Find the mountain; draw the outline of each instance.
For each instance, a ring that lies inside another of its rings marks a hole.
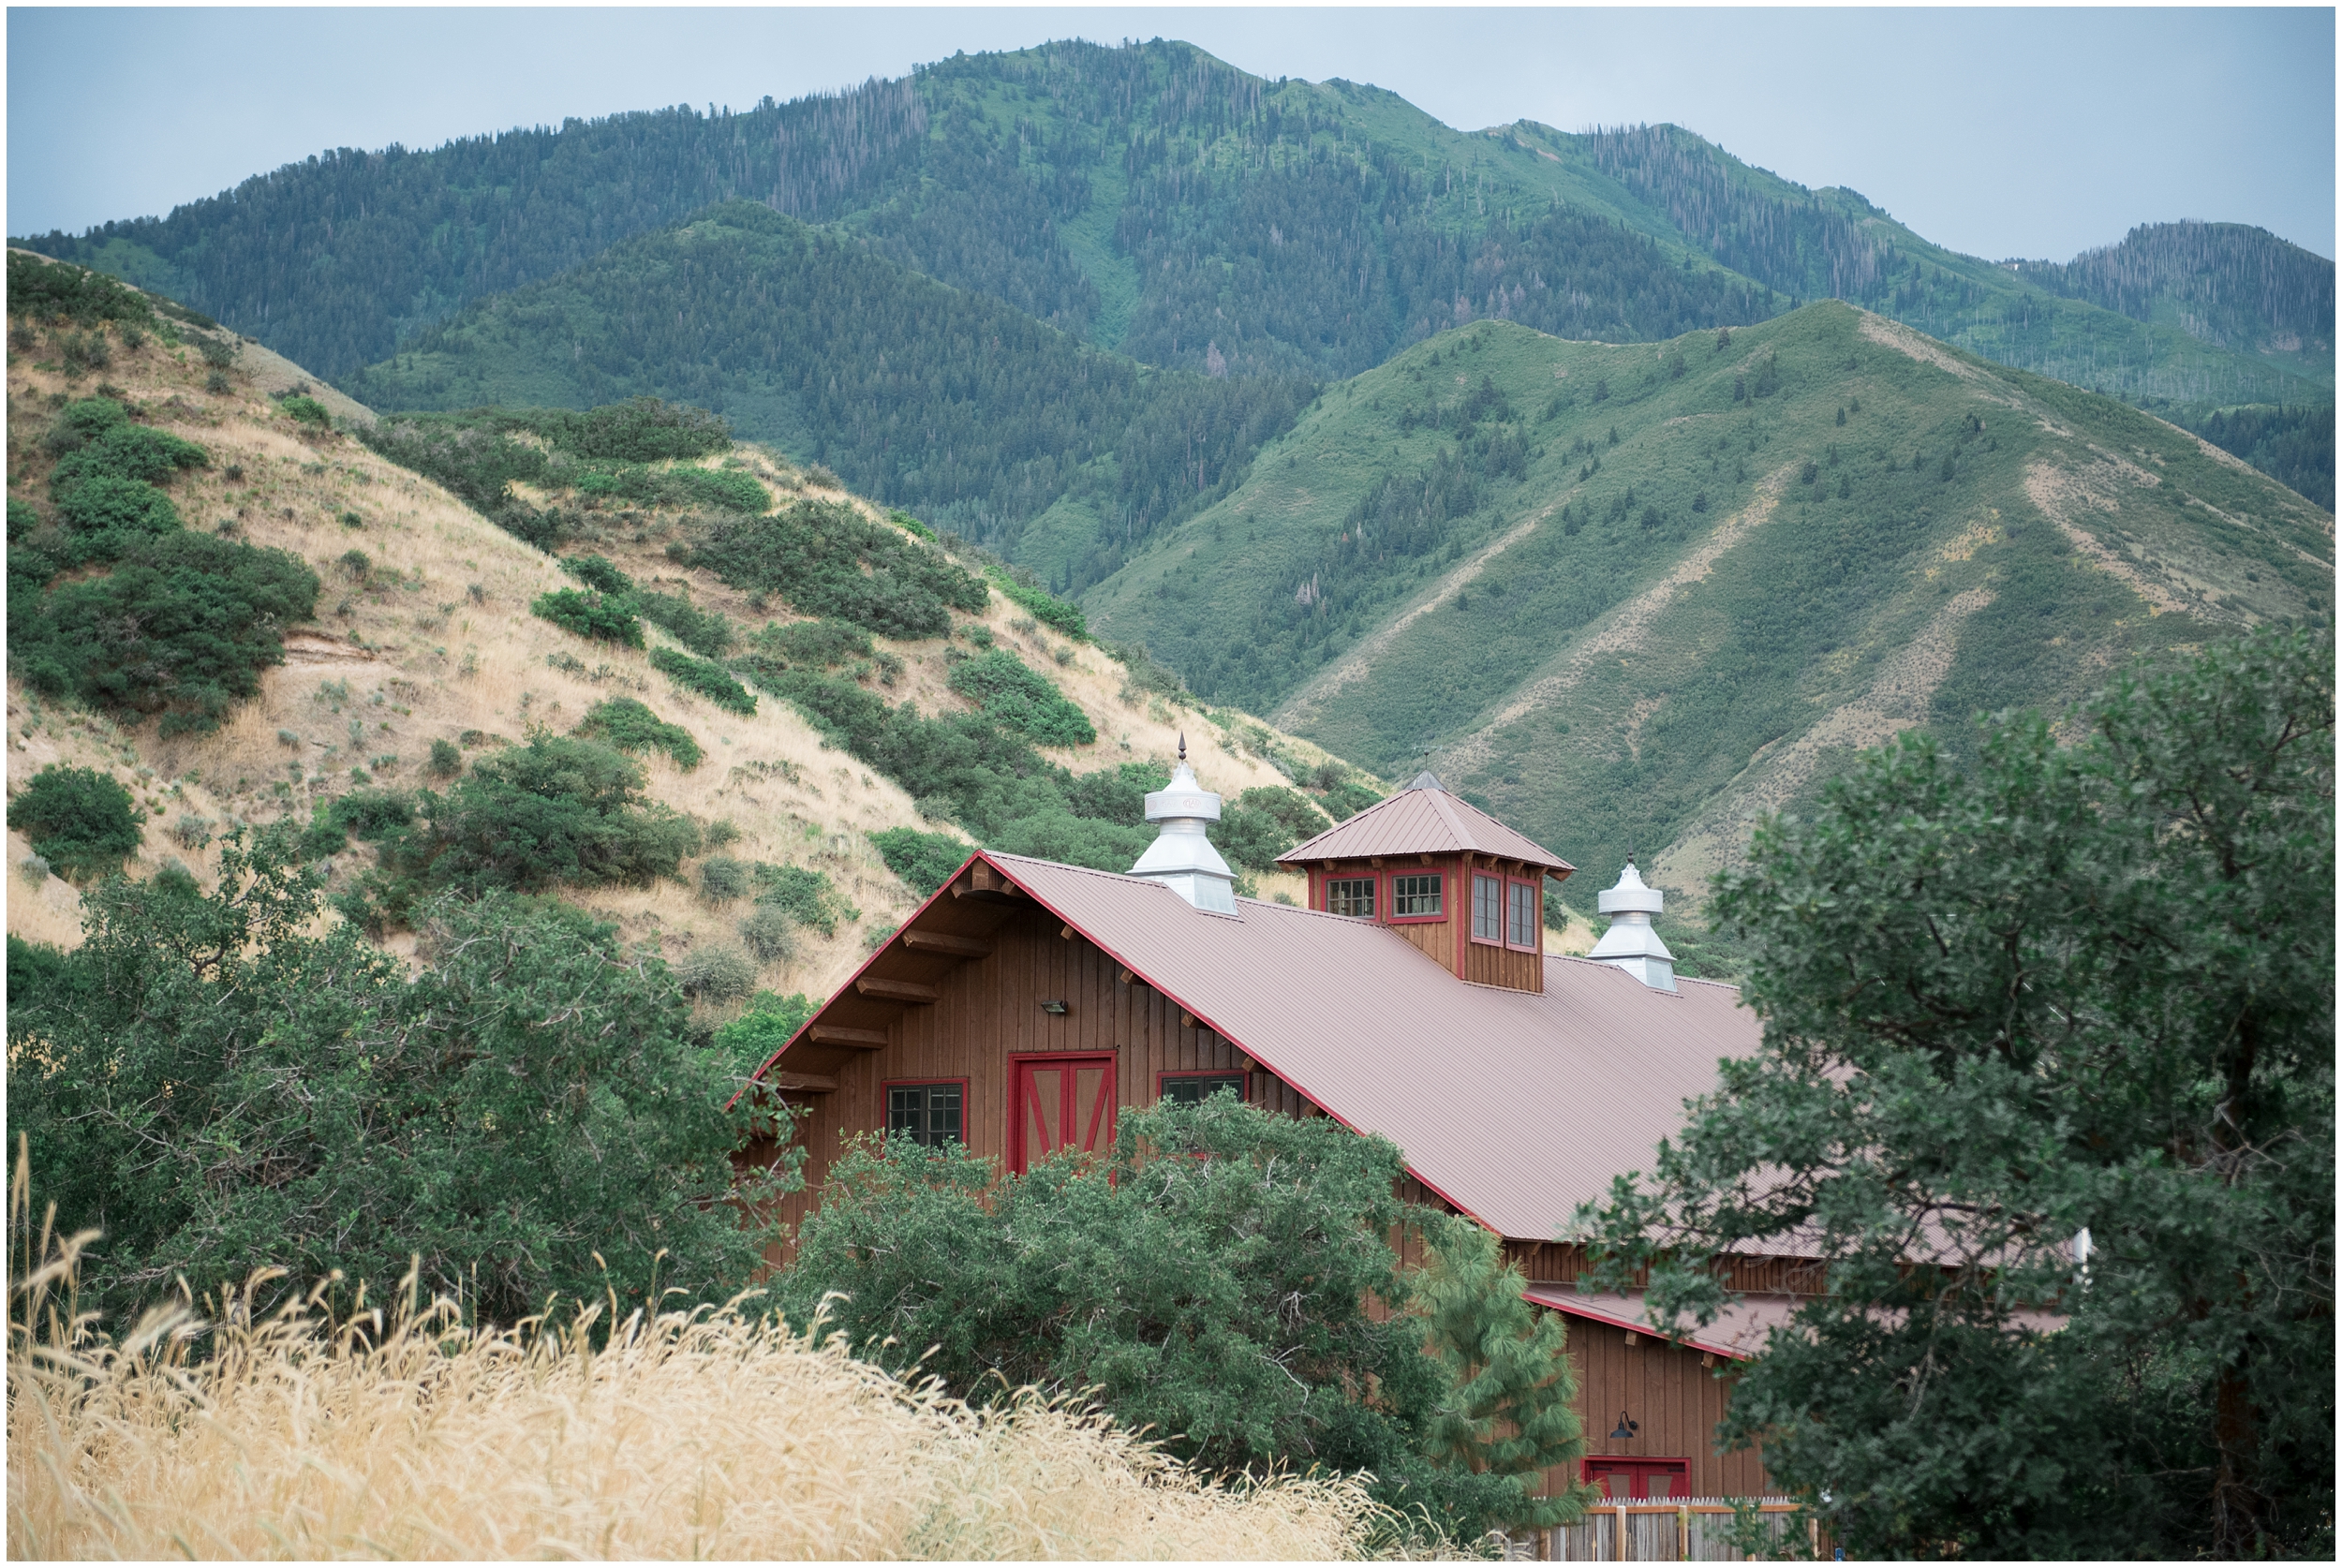
[[[143,878],[178,864],[209,885],[229,828],[287,821],[312,828],[339,897],[361,894],[388,859],[325,824],[391,820],[420,786],[445,792],[549,735],[630,747],[645,807],[692,824],[677,873],[556,890],[677,963],[743,951],[745,925],[760,919],[749,985],[824,995],[931,889],[935,866],[975,838],[1125,866],[1149,836],[1139,801],[1185,734],[1201,777],[1228,796],[1226,849],[1267,895],[1298,889],[1266,865],[1289,829],[1375,798],[1372,780],[1239,711],[1200,704],[1158,668],[1118,660],[1081,634],[1078,615],[975,554],[947,554],[878,508],[690,410],[645,404],[378,425],[273,353],[166,301],[83,288],[86,274],[18,253],[10,260],[8,782],[13,798],[52,763],[103,772],[143,811],[128,869]],[[42,865],[21,821],[8,858],[25,878],[6,910],[12,935],[69,945],[79,938],[79,892]],[[635,640],[594,640],[546,618],[541,597],[620,581],[640,619]],[[55,637],[67,605],[142,573],[147,598],[91,626],[92,658]],[[90,505],[92,462],[158,455],[146,481],[114,479],[107,499],[142,494],[127,540]],[[286,616],[232,615],[226,596],[244,562],[308,584],[308,598],[278,593]],[[841,548],[800,555],[778,583],[716,547],[727,538],[770,548],[818,533]],[[156,549],[193,555],[198,571],[157,583]],[[1037,740],[1001,713],[1049,717],[1058,729]],[[253,655],[230,670],[222,642]]]
[[[2332,614],[2333,516],[2183,431],[2114,400],[1999,365],[1852,306],[1826,301],[1756,326],[1629,347],[1559,340],[1502,321],[1452,330],[1329,392],[1259,456],[1237,491],[1165,532],[1084,601],[1107,636],[1144,642],[1208,697],[1269,712],[1282,725],[1391,776],[1428,766],[1589,872],[1571,885],[1604,886],[1631,849],[1679,894],[1696,894],[1761,811],[1791,805],[1857,748],[1920,726],[1957,752],[1972,745],[1971,715],[2018,704],[2060,710],[2126,658],[2196,641],[2216,625]]]
[[[2235,226],[2208,226],[2194,243],[2216,258],[2195,272],[2212,289],[2177,315],[2138,317],[2065,274],[1959,256],[1925,242],[1849,191],[1813,191],[1747,166],[1684,129],[1661,126],[1572,136],[1529,123],[1461,133],[1379,88],[1254,78],[1184,44],[1159,41],[1113,49],[1075,42],[939,61],[899,80],[731,114],[674,109],[459,141],[433,152],[338,150],[154,218],[42,237],[34,246],[172,291],[333,378],[385,358],[467,303],[559,274],[630,237],[671,227],[711,203],[738,198],[852,232],[895,260],[1151,364],[1330,378],[1358,373],[1436,331],[1484,318],[1515,319],[1559,335],[1632,342],[1764,318],[1801,299],[1845,297],[2002,362],[2111,391],[2212,404],[2297,403],[2331,396],[2331,262],[2323,333],[2207,340],[2185,326],[2262,307],[2218,303],[2260,268]]]
[[[2334,262],[2253,226],[2186,222],[2138,226],[2121,243],[2087,251],[2069,263],[2021,262],[2016,268],[2023,276],[2065,297],[2081,299],[2141,321],[2168,321],[2203,342],[2243,348],[2300,367],[2305,375],[2332,377],[2335,310]]]
[[[742,434],[832,467],[860,492],[972,538],[1013,542],[1021,525],[1073,492],[1135,538],[1232,486],[1260,442],[1286,429],[1314,388],[1280,377],[1224,377],[1148,367],[1070,336],[990,296],[951,287],[889,260],[861,237],[810,228],[753,202],[731,201],[677,228],[635,237],[554,278],[481,302],[418,335],[394,358],[343,377],[351,393],[378,408],[443,409],[508,403],[582,407],[648,393],[721,411]],[[1083,580],[1104,575],[1121,557],[1102,539]]]

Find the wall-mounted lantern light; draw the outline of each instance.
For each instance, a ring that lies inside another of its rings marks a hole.
[[[1626,1412],[1622,1411],[1618,1425],[1608,1435],[1609,1441],[1623,1442],[1633,1441],[1638,1430],[1638,1423],[1630,1420]]]
[[[1040,1002],[1041,1009],[1046,1013],[1055,1016],[1062,1016],[1067,1014],[1069,1011],[1067,1002],[1061,999],[1045,999]]]

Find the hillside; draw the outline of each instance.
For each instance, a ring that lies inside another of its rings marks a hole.
[[[1631,342],[1762,319],[1801,300],[1841,296],[2002,362],[2113,392],[2218,404],[2323,401],[2332,395],[2332,263],[2288,246],[2287,280],[2271,295],[2263,243],[2237,225],[2199,226],[2183,308],[2141,310],[2086,258],[2061,271],[1989,262],[1932,245],[1850,191],[1807,190],[1673,126],[1569,135],[1530,123],[1461,132],[1371,85],[1256,79],[1184,44],[1159,41],[1113,49],[1075,42],[933,62],[906,79],[732,113],[674,109],[461,141],[430,152],[340,150],[154,218],[42,237],[36,246],[179,294],[334,379],[393,353],[467,303],[557,275],[630,237],[671,227],[708,205],[737,198],[850,231],[890,259],[1151,364],[1327,378],[1359,373],[1435,331],[1485,317],[1517,320],[1559,335]],[[2273,331],[2238,337],[2229,325],[2248,316]]]
[[[1842,303],[1825,302],[1760,326],[1639,347],[1568,342],[1492,321],[1451,332],[1331,391],[1259,458],[1244,486],[1170,532],[1084,601],[1108,636],[1143,640],[1208,697],[1273,712],[1280,723],[1389,775],[1430,765],[1585,869],[1572,888],[1605,886],[1631,849],[1678,895],[1696,894],[1759,811],[1792,804],[1857,748],[1917,725],[1963,750],[1972,713],[2020,704],[2062,708],[2123,657],[2194,642],[2209,626],[2332,614],[2333,517],[2180,430],[2115,401],[1989,362]]]
[[[8,388],[12,609],[7,720],[11,798],[45,765],[92,766],[126,786],[145,818],[128,868],[141,877],[177,862],[208,884],[228,827],[330,817],[335,807],[478,776],[482,761],[521,756],[537,735],[566,736],[612,698],[633,698],[705,755],[688,767],[654,747],[633,752],[649,801],[692,824],[695,848],[675,876],[558,891],[680,963],[705,950],[738,951],[759,886],[788,889],[790,917],[754,969],[757,988],[825,994],[927,889],[906,885],[870,835],[896,828],[929,836],[894,844],[897,863],[931,867],[985,803],[947,794],[921,802],[852,746],[863,734],[834,716],[848,698],[908,733],[952,737],[1022,776],[1025,804],[1060,802],[1054,814],[991,826],[1009,832],[1083,832],[1073,851],[1119,854],[1149,834],[1136,821],[1139,788],[1163,775],[1183,728],[1202,778],[1230,797],[1231,822],[1265,838],[1282,831],[1237,806],[1245,791],[1269,788],[1288,812],[1373,795],[1321,749],[1188,697],[1156,672],[1120,664],[1095,644],[1042,625],[1013,591],[1047,612],[1044,598],[954,564],[869,504],[761,449],[723,441],[704,458],[560,463],[509,489],[504,522],[534,516],[557,555],[526,541],[438,483],[326,423],[322,407],[261,390],[284,373],[185,314],[30,319],[34,293],[12,267]],[[219,629],[233,637],[282,641],[282,663],[259,666],[253,695],[161,702],[160,721],[107,700],[40,694],[19,661],[58,595],[144,564],[138,544],[111,546],[41,592],[41,581],[78,537],[59,433],[103,403],[126,411],[141,443],[179,453],[179,471],[156,480],[184,526],[159,536],[289,553],[319,584],[313,619]],[[731,512],[724,528],[782,528],[807,506],[835,534],[850,520],[971,603],[920,635],[869,635],[852,601],[807,617],[785,593],[726,582],[726,568],[678,565],[687,540],[718,534],[704,503],[748,481],[774,513]],[[632,577],[650,626],[643,646],[587,641],[531,613],[540,595],[578,587],[589,554]],[[30,875],[28,835],[10,830],[10,865],[26,873],[7,909],[10,933],[69,945],[78,937],[79,892],[56,874]],[[1032,745],[1001,732],[978,700],[1003,683],[1075,710],[1097,739]],[[737,661],[773,686],[799,682],[806,707],[765,692],[744,713],[689,688],[694,655],[720,627]],[[334,892],[362,891],[377,857],[362,839],[333,852]],[[708,867],[720,855],[756,875],[726,898]],[[522,431],[510,445],[542,456],[569,437]],[[651,433],[705,431],[685,410]],[[1292,894],[1294,879],[1267,875],[1261,892]],[[416,462],[394,431],[368,436]],[[403,950],[415,939],[393,919],[386,940]],[[983,669],[989,687],[953,681],[966,668]],[[478,453],[492,443],[459,433],[452,445]]]

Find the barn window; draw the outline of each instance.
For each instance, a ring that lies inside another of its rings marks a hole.
[[[1223,1090],[1231,1093],[1240,1102],[1247,1097],[1246,1074],[1235,1072],[1166,1072],[1159,1075],[1159,1099],[1178,1103],[1197,1104]]]
[[[1504,878],[1475,874],[1473,880],[1473,939],[1498,944],[1504,940]]]
[[[1341,915],[1372,919],[1375,913],[1375,880],[1371,877],[1330,880],[1327,884],[1327,910]]]
[[[1436,873],[1420,875],[1397,876],[1392,879],[1392,899],[1391,915],[1394,920],[1432,919],[1443,917],[1444,878]]]
[[[963,1142],[962,1110],[964,1096],[964,1080],[935,1083],[889,1085],[887,1088],[887,1131],[890,1136],[906,1135],[918,1144],[931,1146]]]
[[[1508,887],[1510,901],[1507,939],[1513,948],[1534,951],[1540,948],[1538,923],[1538,889],[1534,882],[1513,880]]]

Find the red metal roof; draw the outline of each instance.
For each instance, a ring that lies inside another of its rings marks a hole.
[[[1527,862],[1566,877],[1575,867],[1492,817],[1438,787],[1419,781],[1283,853],[1278,863],[1288,865],[1338,859],[1469,852]]]
[[[1696,1349],[1736,1359],[1749,1359],[1761,1353],[1771,1330],[1786,1324],[1800,1305],[1811,1298],[1786,1294],[1755,1294],[1735,1297],[1725,1307],[1714,1323],[1678,1336],[1680,1341]],[[1581,1292],[1568,1285],[1537,1285],[1521,1294],[1530,1302],[1623,1329],[1657,1336],[1646,1319],[1646,1299],[1640,1293]]]
[[[1349,1127],[1392,1139],[1419,1180],[1505,1236],[1551,1241],[1579,1204],[1602,1195],[1614,1175],[1651,1168],[1657,1141],[1681,1130],[1683,1100],[1713,1088],[1719,1058],[1755,1051],[1760,1027],[1732,986],[1685,980],[1677,994],[1655,992],[1610,966],[1548,955],[1543,995],[1463,983],[1386,926],[1278,904],[1239,898],[1237,915],[1208,914],[1151,880],[987,851],[981,857],[1108,954]]]

